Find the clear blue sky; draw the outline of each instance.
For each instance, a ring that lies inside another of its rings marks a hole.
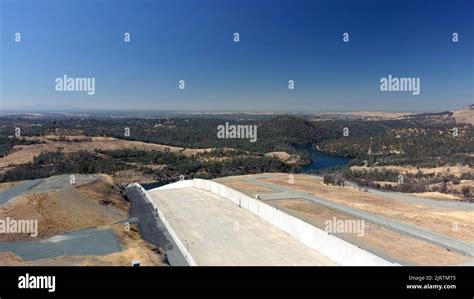
[[[250,0],[172,0],[168,1],[56,0],[0,0],[1,18],[1,103],[4,109],[47,109],[51,110],[80,109],[239,111],[437,111],[457,109],[473,103],[473,1],[363,0],[302,1]],[[388,75],[421,78],[421,94],[415,97],[409,93],[382,93],[379,88],[379,79]],[[74,77],[96,77],[96,94],[91,96],[81,93],[55,91],[55,79],[65,74]],[[342,32],[350,32],[350,44],[342,43]],[[123,32],[131,32],[131,43],[123,43]],[[460,42],[456,44],[451,41],[452,32],[459,32]],[[290,79],[295,80],[296,89],[289,92],[287,84]],[[241,43],[233,43],[233,32],[240,32]],[[14,43],[15,32],[22,33],[22,43]],[[186,80],[186,90],[178,90],[179,79]]]

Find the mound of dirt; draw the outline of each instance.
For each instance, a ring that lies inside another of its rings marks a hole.
[[[0,252],[0,265],[5,266],[131,266],[131,261],[139,260],[141,266],[164,266],[168,265],[164,261],[164,252],[151,246],[142,240],[135,225],[132,225],[128,231],[123,229],[123,224],[117,224],[110,227],[118,238],[123,247],[122,251],[105,255],[97,256],[63,256],[52,258],[43,259],[31,261],[25,261],[13,253],[9,252]]]
[[[2,205],[0,209],[0,220],[8,217],[12,219],[38,220],[38,236],[34,239],[28,234],[0,234],[0,242],[24,240],[36,240],[84,228],[103,226],[112,224],[127,219],[128,204],[124,199],[119,188],[109,176],[100,175],[97,179],[77,186],[66,184],[61,188],[53,188],[49,190],[40,185]],[[55,176],[48,179],[49,184],[54,183]]]

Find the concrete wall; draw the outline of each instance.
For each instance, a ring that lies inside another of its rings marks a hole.
[[[184,181],[179,181],[172,183],[156,188],[157,189],[172,189],[179,188],[194,187],[195,183],[194,184],[194,180],[182,180]]]
[[[136,183],[126,186],[129,187],[136,188],[140,190],[140,191],[145,197],[148,202],[150,202],[153,207],[154,210],[157,211],[158,216],[171,236],[181,252],[187,261],[190,266],[196,266],[197,264],[196,263],[186,248],[186,247],[175,232],[167,220],[164,215],[156,206],[149,196],[145,189],[140,185]]]
[[[163,186],[157,189],[167,189],[174,188],[193,187],[209,191],[229,200],[236,205],[246,209],[278,228],[284,231],[303,244],[315,250],[333,260],[340,265],[349,266],[384,266],[399,265],[385,260],[346,241],[328,233],[305,222],[300,219],[281,211],[261,201],[251,197],[233,189],[212,181],[199,179],[181,181]]]

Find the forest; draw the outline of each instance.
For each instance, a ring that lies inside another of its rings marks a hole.
[[[350,164],[340,169],[327,169],[316,173],[327,175],[331,174],[364,186],[408,192],[422,192],[427,190],[427,185],[440,184],[439,189],[444,190],[442,183],[455,182],[456,178],[419,175],[400,173],[394,170],[359,171],[351,170],[350,166],[379,167],[390,166],[423,167],[430,168],[444,166],[466,165],[474,168],[474,132],[469,124],[455,124],[449,112],[412,115],[397,119],[379,120],[357,119],[335,119],[317,120],[310,115],[247,115],[243,114],[215,115],[184,114],[155,117],[64,115],[31,116],[25,115],[6,116],[0,117],[0,158],[11,153],[15,146],[34,144],[42,141],[28,139],[28,137],[53,135],[66,142],[78,142],[99,136],[188,148],[213,148],[213,150],[191,156],[165,151],[120,150],[71,153],[42,153],[31,162],[5,171],[0,176],[0,182],[30,179],[71,172],[84,173],[102,172],[112,174],[118,171],[131,168],[154,176],[158,180],[173,180],[180,176],[212,178],[223,176],[264,172],[303,172],[300,166],[290,165],[276,158],[263,155],[270,152],[283,152],[300,156],[302,162],[308,160],[307,154],[296,150],[292,145],[312,143],[317,151],[350,158]],[[250,125],[258,127],[258,142],[252,142],[248,140],[217,138],[218,127],[228,122],[234,125]],[[400,174],[408,178],[402,185],[379,185],[378,181],[397,182]],[[13,137],[17,127],[21,128],[21,138]],[[161,169],[151,169],[148,164],[163,165]],[[461,177],[472,180],[472,173],[464,173]]]

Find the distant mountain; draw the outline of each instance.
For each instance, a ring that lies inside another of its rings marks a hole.
[[[474,104],[472,104],[467,107],[466,108],[455,111],[453,111],[453,116],[455,119],[457,124],[458,123],[464,123],[474,125]]]

